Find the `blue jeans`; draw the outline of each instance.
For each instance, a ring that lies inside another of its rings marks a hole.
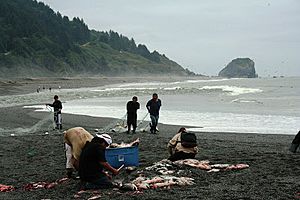
[[[59,113],[55,112],[54,115],[54,121],[56,125],[57,130],[58,129],[62,129],[62,117],[61,113]]]
[[[159,116],[150,115],[151,123],[151,130],[150,128],[151,133],[156,133],[156,128],[158,124],[158,122]]]

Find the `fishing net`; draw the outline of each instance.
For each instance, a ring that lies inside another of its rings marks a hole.
[[[6,129],[0,128],[0,136],[6,136],[8,135],[13,136],[17,136],[26,135],[38,132],[39,131],[44,130],[46,134],[49,132],[47,131],[53,130],[54,126],[53,121],[53,112],[51,108],[52,107],[46,106],[47,111],[48,109],[48,113],[47,115],[32,126],[30,127],[21,127],[10,129]],[[51,123],[48,122],[53,122]]]
[[[128,128],[127,127],[127,114],[124,115],[124,116],[119,119],[117,119],[113,121],[103,128],[101,129],[95,129],[95,132],[104,133],[108,133],[112,132],[119,133],[123,133],[127,132]],[[148,112],[142,119],[137,121],[137,127],[136,131],[145,132],[150,130],[149,123],[149,121],[146,121],[146,119],[148,115]]]

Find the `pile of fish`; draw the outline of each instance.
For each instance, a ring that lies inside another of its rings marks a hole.
[[[16,189],[12,186],[11,186],[0,184],[0,192],[7,192],[15,190]]]
[[[126,190],[142,190],[158,188],[169,188],[175,185],[181,186],[192,185],[194,184],[194,179],[188,177],[182,176],[184,177],[177,177],[170,174],[180,174],[185,171],[182,170],[182,166],[187,166],[207,171],[208,172],[215,172],[231,170],[238,170],[242,169],[249,168],[249,165],[245,164],[238,164],[234,165],[226,164],[210,164],[210,161],[206,160],[201,161],[194,159],[189,159],[181,160],[173,162],[166,159],[160,160],[162,161],[157,162],[150,166],[144,169],[148,171],[153,171],[156,173],[161,174],[152,178],[146,178],[145,176],[141,175],[129,183],[123,185],[119,188]],[[139,174],[143,174],[143,171],[140,171]]]
[[[226,164],[219,164],[211,165],[211,167],[212,169],[207,172],[217,172],[221,171],[236,170],[240,170],[244,169],[249,168],[249,165],[248,164],[244,164],[243,163],[239,164],[232,165]]]
[[[155,163],[151,166],[145,168],[146,170],[150,170],[155,171],[163,175],[172,174],[176,172],[178,173],[175,166],[189,166],[195,168],[202,169],[200,170],[205,170],[208,172],[215,172],[233,170],[239,170],[249,168],[249,164],[237,164],[233,165],[227,164],[210,164],[210,161],[206,160],[199,161],[199,160],[194,159],[190,159],[180,160],[173,162],[166,159],[164,159],[160,161]]]
[[[207,160],[201,161],[194,159],[187,159],[183,160],[179,160],[174,162],[174,164],[181,165],[186,165],[194,168],[198,168],[203,170],[207,170],[209,172],[230,171],[228,170],[240,170],[245,169],[250,167],[248,166],[250,165],[241,163],[242,164],[233,164],[235,165],[229,164],[210,164],[210,161]]]
[[[48,189],[52,188],[59,184],[66,182],[69,179],[67,178],[62,178],[52,182],[41,182],[29,183],[23,186],[23,189],[29,191],[30,191],[41,188]],[[0,184],[0,192],[6,192],[13,191],[16,189],[12,186],[11,186]]]
[[[151,166],[145,168],[145,170],[154,171],[158,172],[160,174],[165,175],[172,174],[176,172],[175,169],[175,167],[172,161],[165,159],[164,159],[160,161],[155,163]]]
[[[168,189],[172,186],[176,185],[180,186],[193,185],[194,183],[194,179],[192,178],[186,177],[166,176],[156,176],[151,178],[143,177],[145,176],[140,176],[129,183],[127,183],[120,186],[120,189],[125,190],[143,190],[161,188],[168,188]]]
[[[137,139],[129,143],[126,143],[122,142],[121,144],[113,143],[108,147],[110,148],[119,148],[130,147],[139,145],[140,141],[140,140],[138,137]]]
[[[41,188],[48,189],[55,187],[55,186],[64,182],[68,180],[68,178],[64,178],[57,180],[53,182],[43,182],[29,183],[24,186],[23,189],[26,190],[30,191]]]
[[[81,190],[77,192],[74,196],[75,199],[79,199],[78,198],[82,199],[82,196],[80,196],[84,193],[92,193],[92,196],[88,198],[86,199],[88,200],[92,200],[101,198],[102,196],[99,192],[98,190],[92,190],[92,192],[90,191]]]
[[[179,160],[174,162],[174,164],[179,165],[186,165],[191,167],[200,169],[205,170],[210,170],[211,168],[210,161],[206,160],[198,161],[200,160],[192,159],[187,159],[183,160]]]

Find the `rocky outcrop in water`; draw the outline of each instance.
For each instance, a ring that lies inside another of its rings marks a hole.
[[[233,60],[232,60],[226,67],[219,72],[218,76],[222,77],[233,78],[256,78],[257,76],[254,65],[255,65],[254,61],[249,58],[237,58]]]

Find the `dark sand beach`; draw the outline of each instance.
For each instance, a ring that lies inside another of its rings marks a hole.
[[[114,190],[99,190],[102,199],[229,199],[300,199],[300,151],[294,154],[287,151],[294,135],[273,135],[226,133],[213,133],[197,132],[197,137],[200,150],[196,158],[200,160],[208,160],[212,163],[226,163],[230,164],[245,163],[251,167],[243,170],[208,173],[203,170],[188,167],[184,167],[184,175],[195,179],[195,184],[191,186],[175,186],[170,189],[152,189],[146,190],[139,194]],[[51,120],[36,130],[22,134],[11,136],[14,132],[5,133],[0,136],[1,143],[0,148],[0,184],[11,185],[15,187],[15,191],[0,193],[0,199],[74,199],[74,195],[79,191],[79,181],[71,179],[50,189],[38,189],[31,191],[24,191],[23,186],[31,182],[45,181],[50,182],[65,177],[65,160],[62,131],[51,130]],[[117,133],[110,134],[115,142],[129,142],[138,137],[141,141],[139,148],[140,170],[156,162],[168,157],[166,146],[168,141],[180,127],[160,124],[159,128],[160,132],[156,135],[145,133],[139,133],[132,135]],[[24,109],[20,106],[0,108],[0,126],[4,131],[30,128],[42,119],[46,118],[49,113],[35,112],[30,109]],[[64,130],[73,127],[80,126],[93,133],[95,128],[104,127],[114,119],[63,114],[63,120]],[[7,86],[7,82],[1,84],[1,91],[2,95],[25,93],[35,88],[37,84],[30,84],[30,79],[28,84],[18,83],[9,83],[20,85]],[[114,179],[126,179],[134,177],[134,173],[129,175],[124,171]],[[86,199],[93,196],[92,192],[82,194],[80,199]],[[83,81],[82,87],[95,86],[93,82]],[[128,80],[117,79],[115,83]],[[66,84],[62,79],[59,85]],[[96,82],[104,85],[108,83],[104,80],[103,83]],[[50,85],[55,85],[50,81]],[[74,88],[77,85],[73,83]]]

